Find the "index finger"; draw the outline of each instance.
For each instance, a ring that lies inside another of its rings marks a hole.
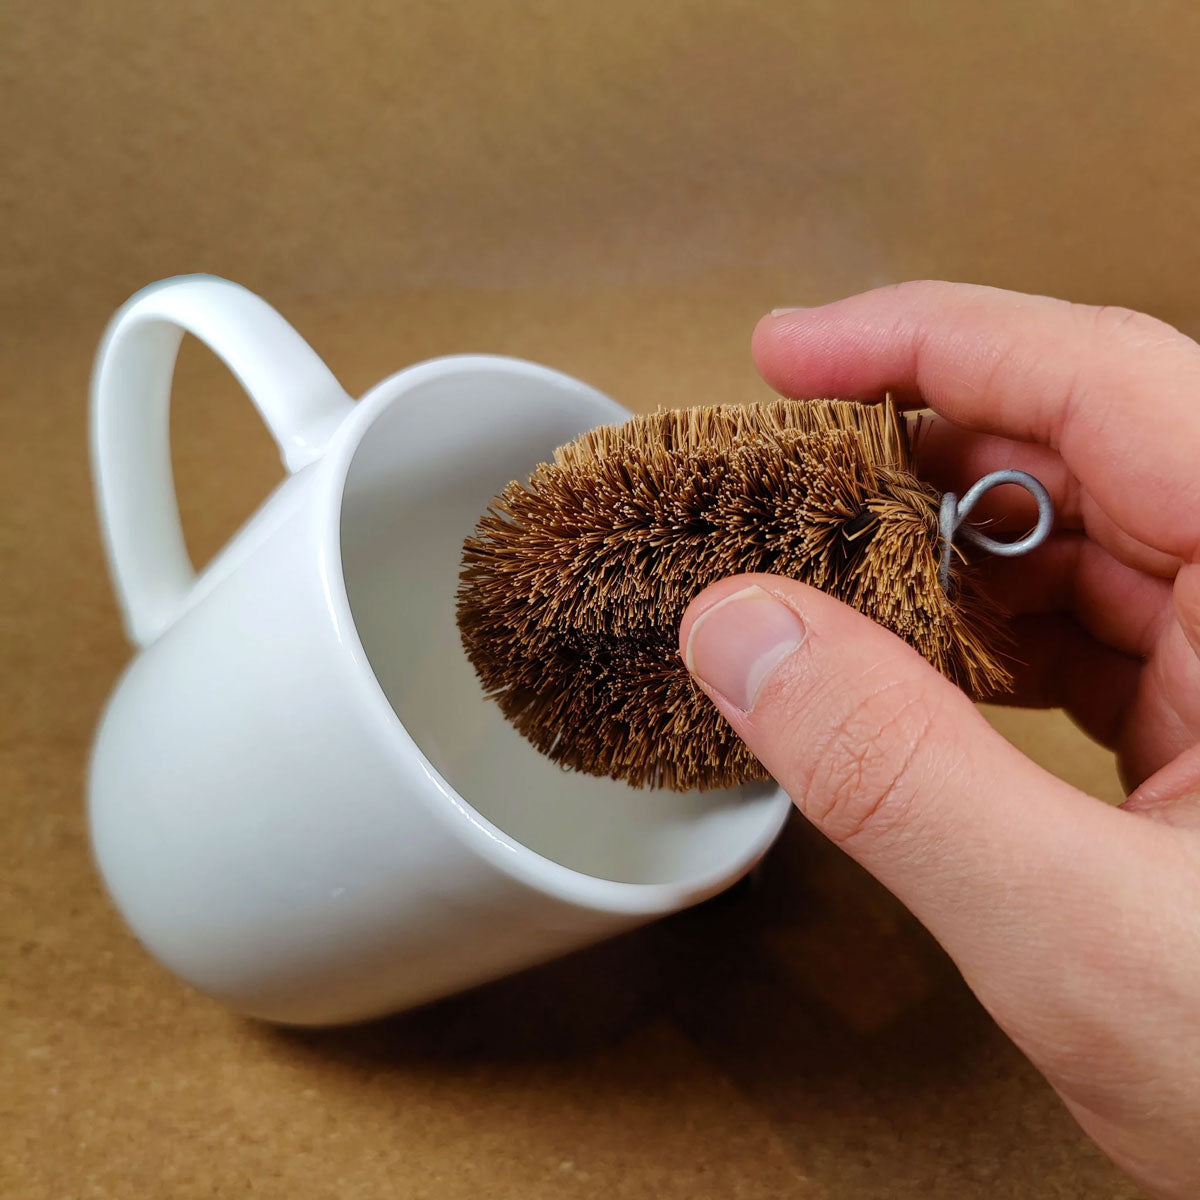
[[[1200,561],[1200,346],[1167,324],[1130,310],[1092,307],[972,285],[922,281],[879,289],[813,309],[784,310],[763,319],[754,333],[754,357],[765,380],[784,395],[873,398],[891,390],[903,404],[927,405],[958,426],[1053,447],[1102,512],[1134,538],[1187,562]]]

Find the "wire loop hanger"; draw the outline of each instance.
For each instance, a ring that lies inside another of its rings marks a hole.
[[[949,594],[954,541],[956,535],[989,553],[1003,557],[1016,557],[1028,553],[1043,544],[1051,532],[1054,518],[1053,503],[1045,486],[1033,476],[1021,470],[1007,469],[993,472],[981,478],[960,498],[953,492],[943,494],[940,512],[940,528],[942,540],[942,553],[939,577],[943,589]],[[1037,505],[1038,515],[1034,528],[1022,538],[1012,542],[1000,541],[990,537],[975,527],[964,524],[971,511],[985,493],[995,487],[1009,483],[1021,486],[1032,495]]]

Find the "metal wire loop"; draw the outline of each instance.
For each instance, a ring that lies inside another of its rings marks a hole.
[[[1004,557],[1014,557],[1026,554],[1041,545],[1051,533],[1054,517],[1053,503],[1045,486],[1036,478],[1024,471],[1009,469],[993,472],[981,478],[959,499],[956,494],[948,492],[943,495],[940,513],[940,528],[942,540],[942,555],[939,576],[943,589],[949,594],[954,540],[957,535],[987,552]],[[964,523],[970,512],[984,494],[992,488],[1010,483],[1023,487],[1032,495],[1037,505],[1038,517],[1034,528],[1022,538],[1012,542],[999,541]]]

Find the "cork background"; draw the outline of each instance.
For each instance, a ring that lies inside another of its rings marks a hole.
[[[1200,10],[1184,3],[871,3],[866,0],[437,4],[7,0],[0,7],[0,1093],[0,1193],[6,1197],[471,1197],[1124,1198],[1136,1194],[1080,1137],[1052,1094],[986,1017],[934,942],[870,878],[795,823],[754,880],[707,906],[542,969],[407,1016],[339,1032],[280,1032],[235,1018],[177,984],[144,956],[109,908],[90,866],[83,817],[83,768],[99,708],[127,657],[99,552],[86,459],[86,382],[95,343],[111,310],[145,282],[205,270],[242,281],[280,307],[355,394],[409,361],[456,350],[517,353],[582,376],[633,408],[764,397],[748,358],[748,333],[760,313],[917,275],[955,278],[1145,308],[1195,334],[1200,328],[1200,109],[1194,101]],[[205,350],[184,346],[171,433],[184,522],[198,563],[217,548],[278,478],[278,459],[243,398]],[[1120,797],[1110,761],[1056,713],[988,713],[1035,758],[1109,801]]]

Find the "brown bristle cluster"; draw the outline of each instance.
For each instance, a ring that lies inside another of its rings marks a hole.
[[[709,407],[657,413],[586,433],[496,497],[465,545],[457,614],[463,643],[487,693],[532,745],[566,767],[642,785],[681,789],[722,787],[766,778],[766,772],[690,678],[678,654],[678,627],[687,605],[705,586],[727,576],[756,571],[790,576],[827,591],[897,633],[942,672],[977,696],[1005,683],[993,610],[969,580],[956,570],[952,601],[939,585],[938,495],[914,475],[908,427],[890,404],[782,400],[762,405]]]

